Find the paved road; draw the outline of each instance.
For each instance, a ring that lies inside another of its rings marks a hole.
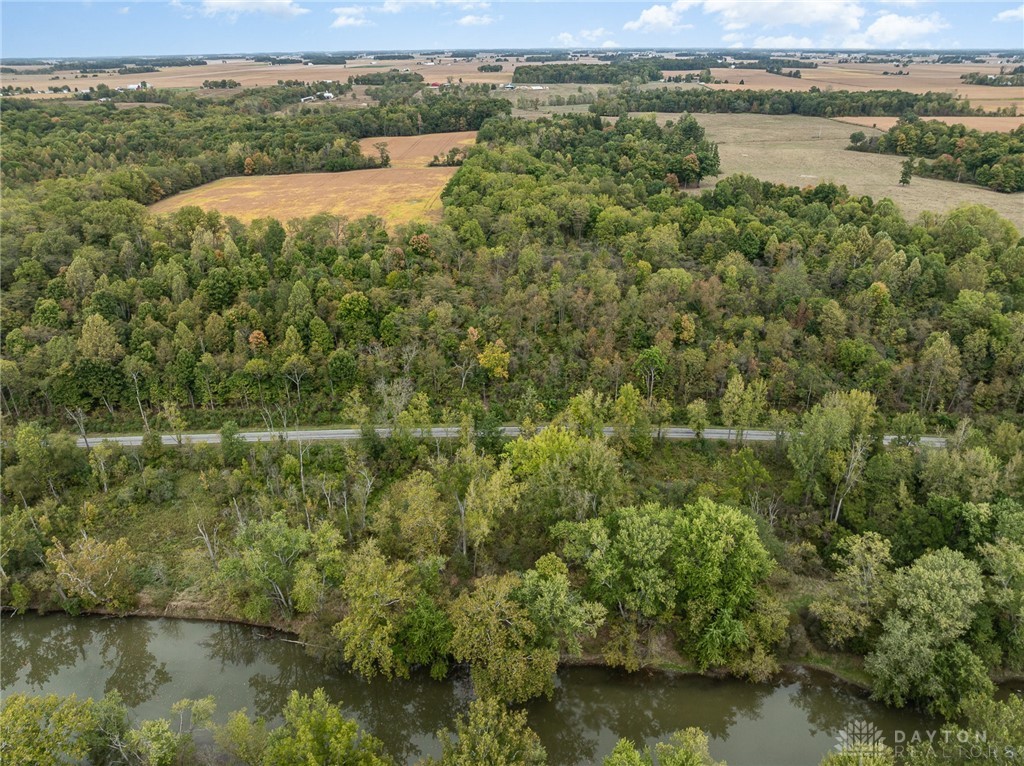
[[[274,431],[245,431],[238,434],[239,438],[248,442],[270,441],[281,438],[291,441],[311,442],[316,441],[349,441],[361,438],[361,430],[354,428],[332,429],[297,429]],[[413,434],[419,437],[439,439],[459,438],[460,428],[451,426],[440,426],[427,429],[414,429]],[[96,435],[87,437],[90,444],[102,441],[111,441],[126,446],[140,446],[143,438],[142,434],[121,436]],[[691,429],[677,426],[663,426],[660,431],[661,437],[670,440],[693,440],[697,436]],[[743,440],[749,442],[774,442],[779,436],[777,432],[770,430],[749,429],[742,432]],[[182,443],[192,443],[220,444],[220,433],[182,433]],[[737,430],[718,427],[704,429],[704,439],[720,441],[736,440]],[[932,447],[945,447],[946,439],[938,436],[924,436],[919,439],[920,445]],[[522,430],[517,426],[506,426],[501,428],[502,435],[511,438],[519,436]],[[161,438],[165,445],[177,445],[176,436],[164,434]],[[376,431],[382,438],[390,436],[392,428],[378,427]],[[884,442],[888,444],[895,440],[896,436],[884,436]],[[78,447],[86,447],[85,439],[78,438]],[[604,433],[609,436],[613,434],[613,428],[605,428]]]

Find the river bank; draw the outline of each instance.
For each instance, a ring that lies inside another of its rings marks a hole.
[[[302,625],[301,621],[254,621],[226,614],[212,605],[198,602],[172,601],[162,608],[155,605],[142,605],[124,614],[100,608],[83,612],[81,616],[124,619],[171,619],[195,622],[207,622],[240,626],[274,632],[280,640],[308,649],[312,645],[299,639]],[[783,673],[807,670],[825,674],[866,694],[870,694],[871,686],[860,665],[860,658],[846,654],[834,654],[805,659],[788,659],[780,662],[780,670],[775,677]],[[734,678],[728,671],[712,669],[701,670],[671,648],[673,641],[660,642],[669,647],[651,658],[639,671],[654,672],[719,680]],[[599,652],[588,652],[578,658],[566,654],[560,660],[559,668],[580,668],[613,669]],[[36,604],[24,612],[40,616],[69,614],[60,609]],[[993,683],[1024,682],[1024,674],[1003,674],[993,677]],[[9,606],[0,606],[0,610],[14,614]]]
[[[440,682],[419,671],[407,679],[368,681],[314,659],[292,640],[269,640],[268,629],[239,623],[160,618],[92,616],[73,617],[55,613],[4,618],[4,661],[0,676],[5,693],[68,694],[97,697],[118,690],[137,718],[165,717],[176,700],[211,695],[217,700],[217,722],[224,722],[229,712],[242,708],[273,721],[292,688],[306,694],[319,687],[375,735],[400,762],[411,764],[440,752],[435,732],[452,724],[474,695],[468,674],[462,667]],[[863,692],[820,672],[787,669],[769,682],[760,683],[652,668],[634,674],[604,667],[565,666],[560,670],[552,698],[533,700],[524,706],[554,765],[598,763],[622,736],[641,744],[658,742],[680,727],[697,726],[710,735],[713,755],[735,766],[816,766],[835,743],[836,736],[850,720],[870,720],[882,730],[934,728],[938,722],[909,710],[895,711],[869,700]]]

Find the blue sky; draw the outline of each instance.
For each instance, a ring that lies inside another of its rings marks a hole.
[[[630,47],[887,48],[1024,48],[1024,4],[1020,2],[941,2],[933,0],[667,0],[611,2],[460,0],[191,0],[87,0],[83,2],[22,2],[1,0],[3,57],[88,56],[319,50],[538,47]]]

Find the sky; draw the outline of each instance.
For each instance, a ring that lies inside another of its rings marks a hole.
[[[597,2],[525,0],[504,3],[498,0],[155,0],[89,0],[71,2],[0,0],[2,56],[6,58],[364,50],[401,50],[517,48],[667,48],[870,49],[874,48],[1003,49],[1024,47],[1024,3],[999,1],[891,0],[639,0]]]

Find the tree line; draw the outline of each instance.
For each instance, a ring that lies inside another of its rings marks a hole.
[[[794,114],[823,117],[844,116],[902,116],[908,112],[923,116],[970,115],[985,113],[983,109],[972,107],[969,102],[946,93],[917,94],[891,90],[854,92],[846,91],[820,91],[816,86],[805,92],[770,90],[716,90],[704,88],[683,89],[675,88],[640,89],[625,87],[616,92],[605,93],[591,109],[599,115],[614,115],[632,112],[713,113],[739,113]],[[993,114],[1016,114],[1015,106],[997,110]]]
[[[127,199],[144,204],[227,175],[337,171],[380,166],[379,157],[361,155],[356,139],[369,136],[391,136],[477,129],[487,117],[509,112],[507,101],[447,92],[360,110],[335,110],[287,116],[249,109],[251,100],[270,97],[248,90],[224,103],[193,98],[167,110],[116,110],[112,104],[81,107],[16,100],[7,105],[0,120],[6,136],[2,177],[7,189],[23,188],[29,194],[53,193],[52,186],[69,186],[69,182],[28,186],[58,178],[70,179],[70,186],[95,188],[94,199]],[[314,92],[332,87],[319,82],[310,88],[280,87],[277,92]],[[67,188],[60,196],[80,194]]]
[[[517,66],[513,73],[512,83],[539,83],[618,84],[632,80],[643,83],[662,80],[661,68],[655,60],[643,60],[618,60],[606,64],[566,63],[553,63],[540,66]]]
[[[1024,190],[1024,126],[1005,132],[971,130],[961,124],[949,124],[940,121],[903,118],[883,135],[866,138],[862,132],[851,134],[851,148],[860,151],[896,154],[914,158],[913,171],[916,175],[966,183],[974,183],[1000,192],[1011,193]]]
[[[17,762],[50,763],[81,761],[90,763],[198,766],[219,763],[226,756],[248,766],[317,763],[393,766],[400,762],[385,751],[382,743],[346,714],[341,703],[332,703],[321,688],[306,696],[293,691],[280,712],[281,726],[269,728],[264,718],[252,719],[244,710],[233,713],[225,724],[215,724],[216,698],[179,700],[171,712],[179,718],[132,721],[122,698],[114,691],[97,700],[52,695],[45,697],[8,696],[0,716],[5,731],[12,733],[8,755]],[[425,766],[546,766],[548,754],[522,711],[510,711],[490,700],[474,700],[452,724],[438,732],[442,755],[420,761]],[[997,755],[968,758],[987,766],[1005,763],[1021,750],[1024,727],[1024,703],[1012,696],[1003,702],[976,700],[962,725],[950,725],[937,732],[937,745],[911,744],[900,753],[899,762],[917,766],[953,761],[970,754],[978,732],[985,732],[984,752]],[[601,762],[605,766],[727,766],[710,755],[708,735],[695,727],[676,731],[650,748],[621,738]],[[820,766],[893,766],[897,760],[893,748],[880,744],[867,756],[852,745],[845,751],[829,753]]]

